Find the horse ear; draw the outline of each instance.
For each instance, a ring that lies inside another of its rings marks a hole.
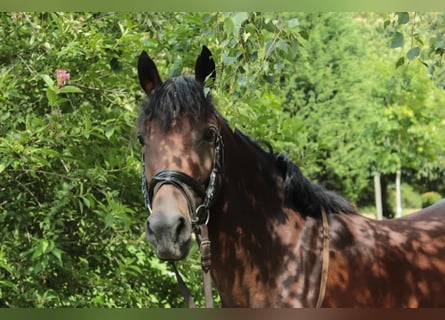
[[[140,55],[138,61],[138,74],[140,83],[143,90],[149,95],[154,89],[162,84],[162,81],[160,77],[159,73],[155,64],[144,50]]]
[[[210,51],[206,46],[203,46],[200,54],[197,59],[195,66],[195,79],[205,85],[207,81],[210,77],[212,80],[210,86],[213,85],[216,78],[215,64]]]

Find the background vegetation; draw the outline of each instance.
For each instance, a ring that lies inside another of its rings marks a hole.
[[[302,169],[307,176],[342,194],[361,207],[374,204],[372,175],[381,173],[386,197],[386,216],[392,215],[394,173],[401,168],[405,206],[422,206],[445,194],[445,145],[442,140],[445,135],[445,77],[442,58],[445,48],[445,15],[441,13],[249,13],[0,13],[0,305],[23,307],[116,307],[174,307],[183,305],[174,277],[165,264],[158,261],[145,241],[143,228],[146,215],[140,190],[140,149],[135,138],[135,121],[143,95],[139,87],[135,68],[138,55],[145,49],[155,59],[164,78],[190,72],[203,43],[212,50],[218,67],[214,94],[217,106],[230,122],[254,137],[269,140],[277,151],[287,153]],[[180,265],[198,300],[202,297],[196,249],[190,259]]]

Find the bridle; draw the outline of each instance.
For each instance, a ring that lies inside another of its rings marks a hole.
[[[184,196],[187,201],[188,206],[191,217],[192,228],[196,235],[200,247],[201,255],[201,265],[203,273],[205,295],[207,307],[213,307],[213,299],[211,289],[210,268],[211,264],[210,255],[210,242],[208,235],[207,224],[210,218],[210,208],[215,199],[216,189],[216,178],[218,174],[223,174],[224,166],[224,147],[221,135],[218,129],[215,127],[215,149],[211,172],[205,190],[200,183],[186,173],[173,169],[168,169],[162,170],[152,177],[148,184],[145,175],[145,159],[142,152],[142,192],[144,197],[145,205],[150,215],[152,214],[152,205],[153,199],[159,189],[164,185],[170,184],[178,189]],[[183,295],[189,307],[196,307],[189,290],[185,284],[174,263],[175,262],[171,262],[173,268]],[[190,190],[193,190],[196,194],[202,200],[201,204],[197,205],[195,199]]]
[[[215,149],[212,168],[207,186],[205,190],[202,188],[201,184],[192,177],[178,170],[170,169],[162,170],[152,177],[151,181],[148,184],[145,176],[145,161],[144,154],[142,154],[142,192],[144,197],[145,205],[150,215],[152,214],[152,202],[156,193],[162,185],[170,184],[176,187],[186,198],[191,215],[192,226],[196,229],[198,226],[207,224],[210,218],[209,211],[214,200],[216,189],[216,180],[217,174],[222,174],[224,167],[224,148],[222,138],[218,130],[215,130]],[[201,205],[196,206],[194,198],[191,193],[190,189],[194,191],[202,201]]]

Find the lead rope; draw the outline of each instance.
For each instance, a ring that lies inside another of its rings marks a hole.
[[[184,281],[178,270],[174,261],[170,261],[170,263],[173,268],[179,287],[184,298],[185,302],[189,308],[196,308],[196,306],[190,291]]]
[[[327,281],[329,264],[329,229],[327,215],[325,210],[322,206],[321,211],[322,216],[323,236],[323,243],[322,266],[322,270],[321,274],[320,287],[318,299],[315,307],[320,308],[324,300],[327,285]]]
[[[204,290],[206,305],[207,308],[214,308],[214,302],[212,292],[211,280],[211,276],[210,272],[211,262],[210,241],[208,235],[208,229],[207,225],[201,225],[200,228],[200,233],[197,233],[197,237],[199,242],[201,255],[201,263],[204,286]],[[185,283],[177,268],[175,263],[172,261],[169,263],[172,265],[175,275],[177,279],[180,290],[184,298],[186,305],[190,308],[197,308],[189,289]]]

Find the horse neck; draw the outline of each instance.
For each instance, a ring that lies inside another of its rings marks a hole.
[[[212,210],[209,226],[209,233],[212,244],[212,272],[215,283],[220,293],[223,303],[234,306],[274,306],[281,293],[280,283],[286,275],[282,269],[295,267],[291,264],[296,263],[294,252],[305,220],[299,214],[284,206],[283,181],[273,163],[272,157],[263,152],[259,152],[250,142],[231,132],[223,132],[225,151],[225,172],[218,200]]]
[[[265,153],[240,133],[236,131],[233,133],[229,130],[229,134],[225,136],[225,152],[227,156],[225,159],[225,172],[222,184],[222,203],[223,207],[219,207],[224,214],[233,215],[237,214],[236,220],[246,220],[250,222],[255,219],[262,218],[268,220],[279,219],[283,206],[283,180],[273,162],[273,156]]]

